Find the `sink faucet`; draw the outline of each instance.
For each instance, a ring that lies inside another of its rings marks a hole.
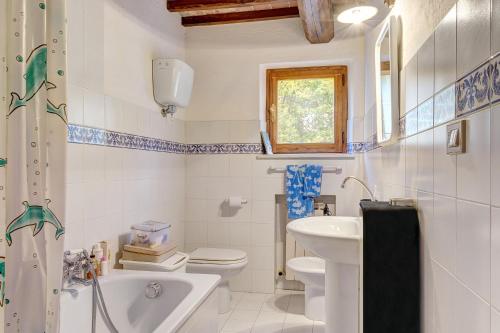
[[[359,179],[353,176],[347,176],[343,181],[340,187],[344,189],[347,182],[347,181],[351,179],[356,181],[369,193],[371,200],[375,202],[377,201],[373,193],[366,184],[366,183]]]

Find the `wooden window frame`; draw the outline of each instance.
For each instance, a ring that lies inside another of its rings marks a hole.
[[[266,73],[267,88],[266,91],[266,120],[267,128],[274,153],[346,153],[346,141],[348,110],[348,94],[347,85],[348,71],[347,66],[318,66],[316,67],[284,68],[272,69],[268,69]],[[277,117],[275,104],[277,104],[277,83],[279,80],[292,79],[331,78],[335,78],[335,95],[334,118],[334,127],[335,143],[289,144],[278,144],[277,139]]]

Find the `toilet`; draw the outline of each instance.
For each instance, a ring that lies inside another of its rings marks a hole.
[[[226,313],[230,310],[231,292],[229,286],[229,279],[234,276],[240,273],[248,264],[247,255],[244,251],[231,249],[209,248],[199,248],[192,252],[186,266],[186,273],[211,274],[216,274],[221,276],[221,281],[220,281],[217,289],[218,297],[218,310],[220,314]]]
[[[303,283],[305,287],[305,315],[308,319],[316,321],[325,321],[325,262],[323,259],[315,257],[297,257],[287,261],[287,267],[294,272],[295,278]]]
[[[238,274],[247,266],[248,262],[247,255],[244,251],[231,249],[209,248],[198,248],[189,255],[179,252],[175,253],[174,255],[163,262],[159,263],[144,262],[125,260],[121,259],[119,262],[123,265],[124,269],[134,270],[176,272],[182,272],[202,274],[215,274],[222,277],[217,288],[218,306],[218,312],[222,314],[230,311],[231,293],[229,286],[229,279]]]

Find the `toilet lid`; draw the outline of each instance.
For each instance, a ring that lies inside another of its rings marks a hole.
[[[207,248],[199,248],[191,253],[190,258],[190,262],[240,262],[246,259],[246,254],[244,251],[231,249]]]

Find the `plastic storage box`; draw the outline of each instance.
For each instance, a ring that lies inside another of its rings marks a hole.
[[[130,242],[132,245],[146,247],[155,247],[167,242],[168,238],[169,230],[172,225],[155,221],[147,221],[142,223],[131,226],[131,240]]]

